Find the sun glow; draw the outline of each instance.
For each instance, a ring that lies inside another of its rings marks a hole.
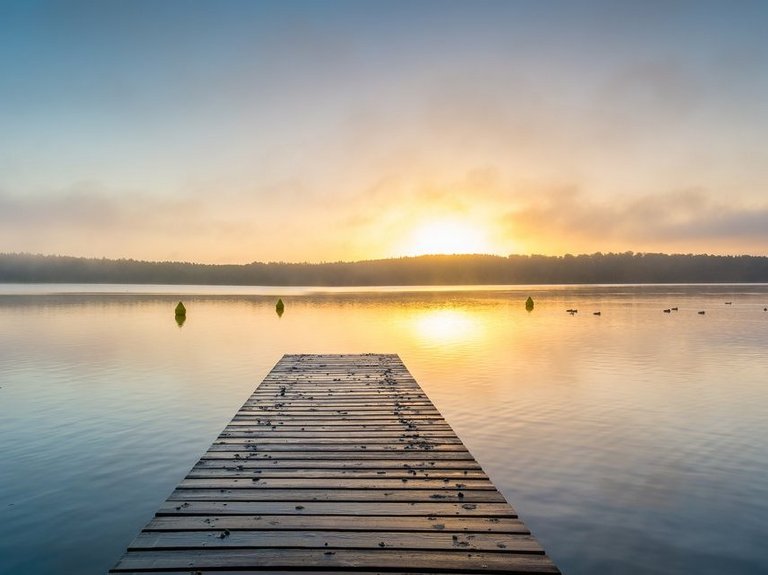
[[[464,310],[450,309],[439,309],[426,311],[416,315],[413,319],[413,326],[420,339],[431,344],[455,344],[464,343],[478,338],[481,334],[481,324],[477,319]]]
[[[426,223],[414,230],[405,247],[406,255],[451,254],[491,253],[485,232],[479,228],[459,220],[439,220]]]

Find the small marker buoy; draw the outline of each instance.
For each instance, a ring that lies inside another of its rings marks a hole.
[[[280,317],[283,315],[285,306],[284,305],[283,301],[279,298],[276,304],[276,312]]]
[[[183,303],[180,301],[175,309],[175,318],[177,325],[181,328],[184,324],[186,320],[186,309]]]
[[[528,312],[532,311],[534,307],[534,300],[529,296],[526,301],[525,303],[525,307]]]

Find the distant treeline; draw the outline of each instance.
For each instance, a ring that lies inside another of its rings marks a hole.
[[[248,285],[357,286],[394,285],[531,284],[616,283],[715,283],[768,282],[768,256],[728,256],[643,253],[626,252],[572,256],[512,255],[508,257],[484,255],[438,255],[354,262],[319,263],[254,263],[242,265],[213,265],[177,262],[153,262],[124,259],[116,260],[22,254],[0,254],[0,283],[106,283]]]

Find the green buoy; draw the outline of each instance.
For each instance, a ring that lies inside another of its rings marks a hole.
[[[177,325],[181,328],[186,320],[186,309],[182,302],[179,302],[175,309],[175,318]]]
[[[278,299],[276,306],[276,312],[280,317],[283,315],[285,306],[282,300],[283,299]]]
[[[533,298],[529,296],[526,301],[525,303],[525,307],[528,312],[532,311],[534,307],[534,303]]]

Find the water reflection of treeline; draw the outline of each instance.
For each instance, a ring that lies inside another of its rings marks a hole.
[[[296,285],[319,286],[524,284],[614,283],[669,283],[768,282],[768,256],[730,256],[641,253],[626,252],[572,256],[513,255],[508,257],[481,255],[424,256],[355,262],[310,263],[258,262],[242,265],[215,265],[180,262],[151,262],[126,259],[114,260],[20,254],[0,254],[0,283],[122,283],[240,285]]]

